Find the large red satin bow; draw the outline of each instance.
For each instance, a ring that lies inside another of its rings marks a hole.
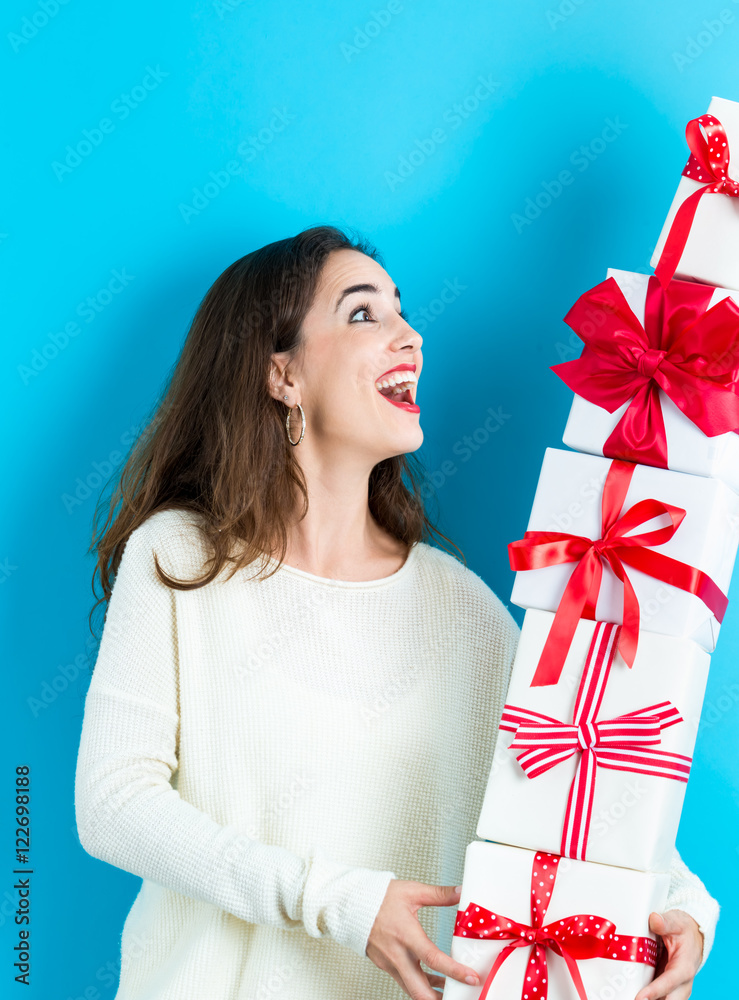
[[[555,884],[559,856],[537,851],[532,867],[531,898],[532,924],[528,925],[497,914],[473,901],[456,916],[454,935],[473,939],[510,940],[497,957],[485,980],[478,1000],[485,1000],[500,966],[517,947],[531,947],[531,952],[522,987],[522,999],[527,996],[547,1000],[547,949],[552,950],[564,959],[580,1000],[588,1000],[576,960],[604,958],[656,966],[658,944],[650,937],[617,935],[615,924],[605,918],[588,914],[578,914],[543,925]]]
[[[625,564],[665,583],[698,596],[721,623],[728,603],[727,598],[705,572],[648,548],[669,542],[685,516],[685,510],[654,499],[642,499],[620,516],[635,467],[632,463],[614,459],[609,468],[602,493],[602,536],[598,540],[561,532],[527,531],[522,539],[509,543],[508,548],[511,569],[518,571],[544,568],[553,565],[573,562],[577,564],[563,592],[538,665],[531,686],[542,686],[558,682],[579,618],[594,619],[605,560],[623,585],[623,625],[618,647],[625,662],[632,667],[637,649],[640,616],[638,599],[625,569]],[[626,534],[660,515],[669,515],[671,525],[639,534]]]
[[[644,324],[636,317],[613,276],[581,295],[564,319],[586,344],[580,358],[552,366],[552,370],[577,394],[612,413],[631,399],[630,404],[602,448],[605,456],[641,462],[664,468],[668,467],[667,444],[660,397],[661,389],[707,437],[739,429],[739,305],[727,297],[707,308],[715,289],[710,285],[674,280],[664,290],[655,276],[650,276],[647,285]]]
[[[682,175],[706,184],[687,198],[680,206],[674,218],[655,271],[656,276],[662,285],[666,286],[675,273],[687,242],[698,205],[703,195],[709,192],[720,193],[733,197],[739,196],[739,183],[728,176],[730,153],[726,133],[719,119],[709,114],[705,114],[688,122],[686,128],[686,137],[691,153]],[[707,138],[701,131],[701,124],[705,130]]]
[[[561,855],[586,860],[586,855],[598,767],[657,776],[687,782],[691,765],[691,757],[658,749],[662,730],[684,721],[677,710],[668,700],[607,720],[598,719],[615,652],[619,626],[612,623],[597,622],[585,662],[576,700],[572,725],[528,709],[505,704],[499,729],[516,734],[508,749],[517,752],[517,760],[528,777],[534,778],[578,753],[578,764],[570,789],[565,815],[560,851]]]

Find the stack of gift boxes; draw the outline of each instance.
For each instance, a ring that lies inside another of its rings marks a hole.
[[[728,176],[730,143],[739,151],[739,104],[713,97],[707,113],[687,124],[686,135],[691,152],[652,261],[654,276],[609,269],[605,280],[581,296],[564,319],[585,343],[581,357],[553,368],[575,394],[563,440],[573,451],[547,448],[525,536],[508,547],[512,569],[517,571],[511,600],[526,612],[477,831],[481,839],[468,846],[451,955],[479,972],[482,984],[474,988],[447,978],[445,1000],[548,1000],[630,1000],[654,977],[660,944],[649,928],[649,913],[665,909],[676,837],[710,665],[725,608],[739,537],[739,184]]]

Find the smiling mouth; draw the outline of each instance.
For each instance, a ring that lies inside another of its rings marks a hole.
[[[404,371],[388,373],[376,382],[376,389],[386,400],[396,406],[407,411],[416,413],[420,412],[420,408],[414,401],[412,394],[412,388],[416,383],[415,375],[406,375]]]

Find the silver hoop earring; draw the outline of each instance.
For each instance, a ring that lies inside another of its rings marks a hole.
[[[288,409],[286,420],[286,425],[287,437],[290,444],[294,446],[298,445],[303,439],[306,423],[303,409],[300,403],[296,403],[297,407],[300,411],[301,417],[301,433],[299,438],[297,441],[293,441],[290,436],[290,427],[289,425],[292,409]]]

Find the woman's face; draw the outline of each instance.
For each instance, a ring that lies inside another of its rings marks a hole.
[[[392,279],[376,261],[358,251],[344,249],[332,252],[325,262],[314,301],[303,323],[303,348],[286,371],[288,382],[278,395],[288,394],[291,407],[300,401],[306,416],[306,435],[299,447],[303,448],[307,441],[336,458],[343,452],[371,468],[382,459],[417,450],[423,441],[416,398],[417,382],[422,368],[421,337],[401,315],[400,297]],[[300,432],[300,416],[297,410],[291,420],[291,435],[296,441]],[[274,355],[281,371],[285,363],[281,355]]]

